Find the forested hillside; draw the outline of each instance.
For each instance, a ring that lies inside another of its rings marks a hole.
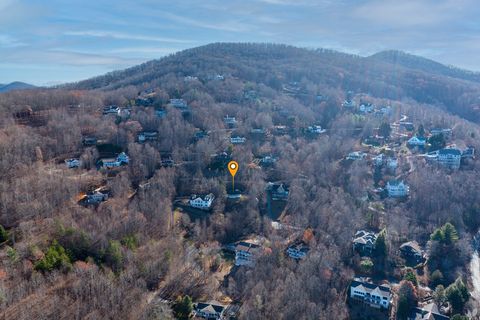
[[[467,314],[479,304],[467,294],[472,287],[467,267],[472,253],[471,241],[480,226],[480,165],[475,157],[480,135],[478,101],[480,86],[475,80],[410,65],[397,64],[325,50],[309,50],[274,44],[216,44],[191,49],[125,70],[56,88],[9,92],[0,95],[0,319],[185,319],[200,315],[201,302],[221,306],[224,319],[403,319],[426,302],[435,302],[445,315]],[[350,299],[352,284],[360,277],[389,287],[389,307],[371,309]],[[399,248],[412,241],[422,254],[407,258]],[[239,165],[234,184],[226,166],[232,159]]]

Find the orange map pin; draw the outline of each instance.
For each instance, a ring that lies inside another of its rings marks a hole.
[[[228,169],[232,177],[232,192],[234,192],[234,177],[238,170],[238,163],[235,161],[230,161],[228,164]]]

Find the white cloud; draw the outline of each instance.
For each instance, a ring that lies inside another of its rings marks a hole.
[[[163,13],[163,16],[170,20],[187,25],[201,28],[210,29],[221,31],[236,32],[243,32],[250,31],[251,26],[247,24],[234,21],[220,22],[214,23],[202,21],[198,19],[189,18],[185,16],[182,16],[171,13]]]
[[[185,44],[189,43],[193,43],[196,41],[164,37],[151,36],[136,34],[132,34],[117,32],[108,31],[90,30],[84,31],[68,31],[63,33],[64,35],[71,36],[97,37],[127,40],[147,41],[160,42],[181,43]]]
[[[0,48],[13,48],[17,47],[26,46],[26,44],[8,35],[0,34]]]

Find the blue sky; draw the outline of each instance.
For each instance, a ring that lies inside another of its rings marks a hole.
[[[18,80],[40,85],[48,85],[80,80],[111,71],[124,68],[181,50],[213,42],[266,42],[285,43],[303,47],[315,48],[322,47],[363,55],[368,55],[386,49],[398,49],[431,58],[441,62],[480,72],[480,23],[478,19],[480,8],[476,0],[264,0],[179,0],[167,1],[139,0],[135,1],[83,0],[0,0],[0,84]]]

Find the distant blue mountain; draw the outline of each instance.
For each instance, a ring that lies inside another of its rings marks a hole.
[[[11,82],[13,83],[5,84],[0,84],[0,93],[3,93],[16,90],[22,90],[35,88],[35,86],[33,85],[22,82]]]

